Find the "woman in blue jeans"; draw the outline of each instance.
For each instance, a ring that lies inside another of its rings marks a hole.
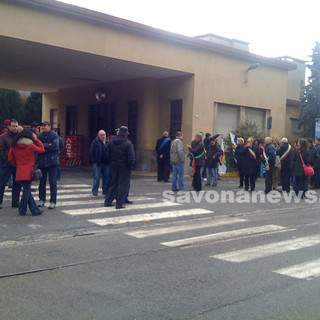
[[[23,194],[20,201],[19,206],[19,215],[26,215],[28,206],[33,216],[41,215],[43,211],[39,209],[35,201],[31,192],[31,172],[34,166],[35,162],[35,153],[44,153],[45,151],[44,147],[41,141],[37,139],[37,135],[28,129],[23,129],[14,139],[9,154],[8,159],[11,164],[16,167],[16,181],[20,181],[21,185],[23,189]]]

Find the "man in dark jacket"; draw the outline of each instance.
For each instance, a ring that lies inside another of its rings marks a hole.
[[[238,137],[238,144],[235,150],[234,157],[236,161],[237,166],[239,173],[240,181],[239,188],[241,188],[243,187],[244,179],[244,168],[246,164],[246,160],[245,149],[244,140],[241,136],[239,139]]]
[[[223,152],[218,144],[215,139],[210,139],[210,145],[208,149],[206,150],[207,152],[205,158],[207,162],[207,181],[206,186],[210,186],[210,183],[212,186],[216,186],[218,182],[218,162],[220,157],[223,153]]]
[[[204,145],[202,141],[202,137],[203,137],[201,133],[197,133],[195,137],[194,144],[194,148],[190,145],[187,146],[189,151],[192,155],[192,162],[194,171],[192,184],[194,188],[195,191],[201,191],[202,189],[200,171],[204,164],[204,158],[205,152]]]
[[[99,184],[100,180],[100,176],[102,176],[102,194],[107,195],[109,188],[111,184],[111,174],[110,170],[111,170],[110,166],[107,161],[106,152],[106,148],[108,143],[105,130],[100,130],[96,138],[92,142],[90,146],[89,154],[90,160],[93,164],[94,176],[93,182],[92,193],[96,197],[98,194]]]
[[[158,177],[157,177],[159,182],[162,181],[167,182],[169,181],[170,171],[170,150],[171,140],[169,139],[169,135],[167,131],[165,131],[160,139],[158,139],[156,145],[155,150],[157,154],[158,173]]]
[[[12,174],[13,176],[12,201],[12,208],[18,208],[19,204],[19,197],[21,189],[21,186],[19,182],[15,181],[16,168],[11,165],[8,161],[8,156],[10,148],[14,138],[18,132],[18,121],[12,118],[9,122],[8,131],[0,135],[0,160],[2,169],[2,173],[0,181],[0,210],[2,207],[3,197],[5,188]]]
[[[308,143],[309,151],[310,155],[311,163],[310,163],[313,168],[316,168],[318,165],[319,161],[318,152],[316,148],[313,143],[312,139],[307,139]],[[315,176],[314,174],[313,176],[309,178],[310,185],[313,186],[314,186]]]
[[[253,138],[247,138],[247,143],[244,149],[240,149],[238,154],[244,157],[243,172],[245,176],[245,190],[248,191],[250,186],[250,191],[254,191],[255,189],[255,184],[256,170],[257,164],[259,160],[259,148],[252,143],[254,142]]]
[[[284,138],[281,139],[281,148],[276,151],[276,155],[280,156],[280,161],[281,167],[280,171],[281,179],[282,191],[284,191],[288,193],[290,192],[290,183],[292,168],[292,163],[293,149],[289,143],[288,144],[288,139],[284,137]]]
[[[133,170],[135,161],[135,155],[133,146],[131,142],[127,137],[129,133],[127,127],[121,126],[118,135],[113,137],[107,146],[106,153],[107,157],[107,161],[111,164],[112,170],[112,184],[105,199],[104,206],[112,206],[112,201],[116,198],[116,209],[124,208],[124,204],[127,198],[130,184],[131,171]]]
[[[314,167],[314,173],[315,171],[314,178],[314,189],[319,189],[320,187],[320,138],[317,138],[315,142],[315,146],[317,151],[318,160],[315,166]]]
[[[272,142],[272,138],[270,137],[266,137],[265,140],[264,156],[263,158],[266,170],[265,179],[265,194],[269,193],[272,189],[273,185],[273,173],[275,165],[276,156],[274,144],[273,146]]]
[[[57,170],[59,163],[59,138],[57,134],[51,130],[51,123],[45,120],[42,124],[42,132],[38,135],[38,139],[42,142],[45,148],[45,153],[37,155],[37,163],[42,172],[42,178],[40,179],[39,190],[39,198],[40,200],[38,206],[43,208],[46,200],[46,185],[47,177],[49,174],[50,196],[50,200],[49,209],[54,209],[56,205],[57,197]]]

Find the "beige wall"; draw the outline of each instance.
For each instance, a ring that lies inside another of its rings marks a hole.
[[[45,44],[135,63],[185,72],[192,75],[168,79],[149,78],[119,81],[103,85],[108,91],[108,102],[117,104],[116,126],[127,124],[127,101],[137,100],[139,104],[137,150],[138,168],[145,165],[149,168],[154,168],[153,151],[156,138],[160,136],[162,131],[169,128],[170,100],[183,99],[183,116],[182,129],[185,134],[185,143],[189,143],[197,131],[214,132],[215,105],[219,103],[270,110],[273,121],[271,136],[284,136],[287,125],[286,108],[288,70],[284,68],[278,68],[265,64],[256,69],[246,73],[247,68],[255,62],[242,57],[230,56],[192,46],[183,45],[176,42],[130,32],[126,32],[83,21],[17,6],[0,3],[0,23],[1,35]],[[88,135],[88,105],[95,103],[95,92],[98,86],[68,89],[61,88],[58,93],[44,95],[43,119],[48,118],[50,108],[59,106],[58,120],[63,135],[65,127],[65,106],[70,105],[79,105],[79,134]]]

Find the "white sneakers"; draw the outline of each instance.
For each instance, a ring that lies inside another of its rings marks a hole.
[[[44,205],[45,201],[41,200],[40,199],[38,206],[39,207],[44,207]]]
[[[50,209],[54,209],[56,205],[55,203],[50,203],[48,208]]]
[[[51,201],[48,207],[48,209],[54,209],[56,205],[55,203],[51,203]],[[39,207],[44,207],[45,201],[41,200],[40,199],[38,206]]]

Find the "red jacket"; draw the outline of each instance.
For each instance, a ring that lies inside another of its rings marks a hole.
[[[16,180],[19,181],[31,180],[31,172],[33,167],[35,163],[35,159],[34,154],[37,153],[44,153],[45,149],[41,141],[38,139],[33,142],[33,141],[27,138],[23,138],[18,140],[16,146],[12,147],[10,150],[8,158],[9,162],[14,166],[17,167],[16,174]]]

